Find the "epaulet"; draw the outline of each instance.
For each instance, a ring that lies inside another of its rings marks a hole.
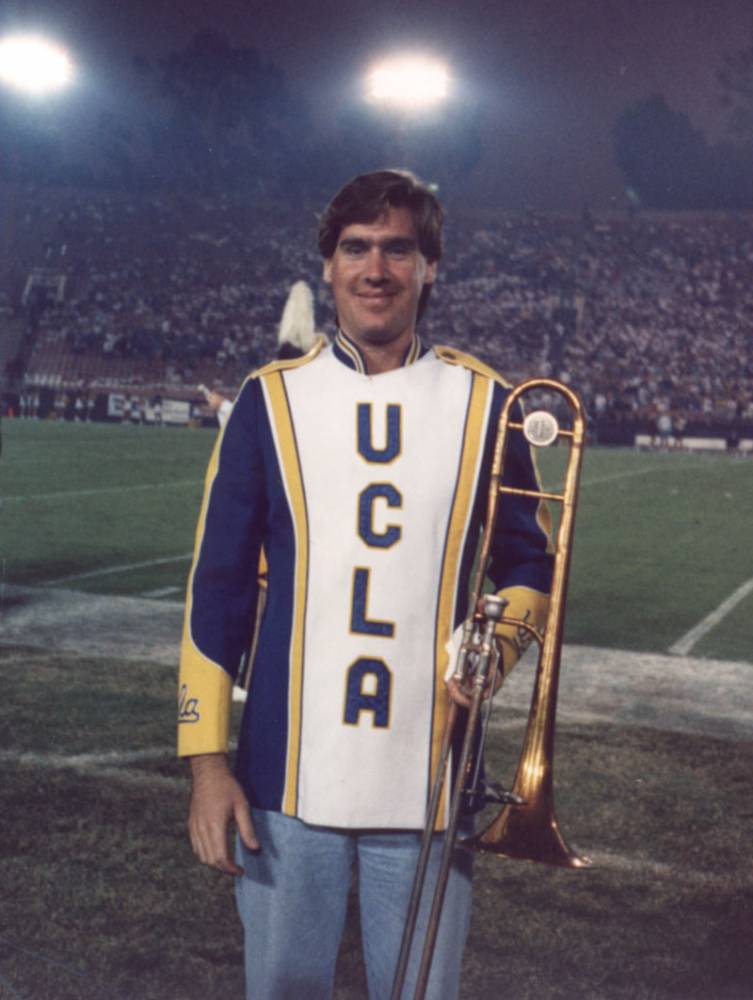
[[[447,363],[463,367],[497,382],[507,389],[512,388],[511,384],[507,381],[495,370],[471,355],[446,346],[435,346],[434,350],[438,357]]]
[[[251,373],[247,378],[257,378],[278,371],[296,368],[313,360],[328,343],[326,336],[319,335],[311,349],[306,354],[296,358],[292,358],[276,360],[269,363]]]

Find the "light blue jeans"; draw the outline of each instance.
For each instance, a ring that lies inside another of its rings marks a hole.
[[[331,1000],[336,959],[343,931],[352,869],[357,868],[363,949],[370,1000],[387,1000],[390,996],[420,844],[420,833],[409,831],[354,831],[312,826],[274,812],[253,810],[253,819],[262,850],[254,855],[239,844],[237,854],[246,874],[236,880],[236,897],[245,937],[246,1000]],[[450,873],[427,992],[428,1000],[455,1000],[458,993],[462,957],[470,921],[472,854],[457,848]],[[435,836],[403,997],[412,997],[441,849],[441,835]]]

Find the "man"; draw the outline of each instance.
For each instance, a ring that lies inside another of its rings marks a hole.
[[[435,196],[408,173],[384,171],[355,178],[334,198],[320,222],[319,243],[337,311],[338,335],[299,360],[275,362],[246,379],[210,464],[188,594],[182,657],[179,748],[191,761],[193,784],[189,827],[193,849],[201,861],[236,877],[236,893],[244,930],[248,998],[330,997],[352,866],[357,866],[364,951],[370,998],[380,1000],[390,993],[433,769],[448,704],[446,645],[466,614],[468,580],[479,537],[497,421],[507,390],[492,370],[448,348],[429,349],[415,334],[441,258],[442,211]],[[542,623],[552,560],[544,512],[530,499],[507,504],[493,546],[490,576],[510,603],[510,615]],[[470,910],[470,860],[462,857],[452,867],[427,996],[456,997]],[[230,692],[256,596],[256,567],[262,545],[269,563],[268,591],[233,776],[226,757]],[[520,441],[511,448],[505,477],[523,486],[537,482],[528,449]],[[507,671],[521,650],[514,629],[501,634]],[[232,821],[239,831],[236,861],[230,855],[226,834]],[[409,967],[405,996],[413,995],[418,953]],[[448,696],[465,703],[466,693],[453,687]]]

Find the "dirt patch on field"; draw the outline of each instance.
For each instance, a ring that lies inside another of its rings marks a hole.
[[[571,645],[563,648],[558,703],[558,717],[580,722],[609,722],[620,725],[636,725],[667,731],[697,733],[724,739],[753,740],[753,699],[751,695],[753,664]],[[526,658],[505,682],[505,705],[527,711],[531,696],[535,663],[530,650]]]
[[[587,722],[604,721],[671,731],[697,733],[733,740],[753,740],[752,664],[569,645],[563,650],[559,703],[559,718]],[[0,604],[0,647],[20,645],[81,654],[177,665],[183,610],[181,602],[95,595],[67,589],[5,587]],[[535,663],[531,651],[506,682],[503,705],[519,713],[528,711]],[[505,712],[499,710],[492,725],[504,725]]]
[[[183,616],[183,603],[93,594],[63,589],[6,586],[0,604],[0,645],[22,645],[87,655],[151,661],[166,664],[177,663]]]

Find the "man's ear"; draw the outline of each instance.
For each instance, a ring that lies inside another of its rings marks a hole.
[[[325,283],[331,284],[332,280],[332,258],[324,259],[323,266],[323,279]]]
[[[427,270],[424,279],[424,284],[434,284],[437,274],[437,267],[438,263],[436,260],[432,262],[427,262]]]

